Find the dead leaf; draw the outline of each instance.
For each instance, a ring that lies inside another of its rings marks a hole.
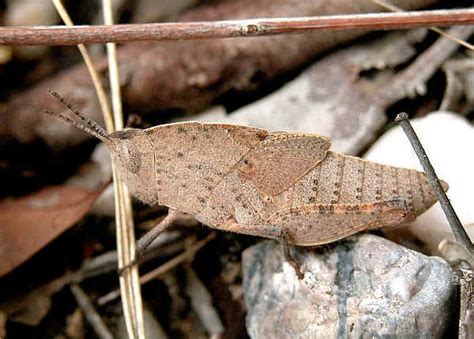
[[[93,191],[73,186],[51,186],[25,197],[0,201],[0,259],[0,277],[16,268],[43,247],[82,218],[91,207],[103,189]]]

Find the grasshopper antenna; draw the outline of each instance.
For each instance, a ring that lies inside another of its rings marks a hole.
[[[59,113],[52,111],[48,110],[44,110],[45,113],[53,116],[69,123],[73,125],[79,129],[83,130],[83,131],[92,135],[104,142],[106,143],[110,141],[110,138],[99,133],[94,129],[92,129],[87,126]]]
[[[71,103],[67,101],[58,93],[52,89],[48,89],[48,92],[58,100],[62,104],[72,112],[78,118],[85,123],[85,125],[77,122],[61,114],[50,111],[45,112],[62,119],[72,124],[88,133],[93,135],[101,140],[105,142],[110,140],[107,131],[99,124],[95,121],[82,115]]]

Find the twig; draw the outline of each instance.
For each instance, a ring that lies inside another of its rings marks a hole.
[[[45,26],[0,27],[0,44],[13,45],[70,45],[112,42],[183,40],[261,36],[288,33],[301,33],[311,31],[324,31],[366,29],[374,30],[403,29],[426,26],[441,26],[468,25],[474,23],[474,9],[459,9],[455,10],[440,10],[393,13],[380,13],[347,15],[286,18],[266,18],[238,20],[164,23],[107,25],[97,26],[77,26],[73,27]]]
[[[113,164],[114,184],[115,191],[116,221],[117,249],[119,254],[118,258],[119,268],[129,266],[131,262],[135,262],[135,241],[133,215],[130,196],[127,188],[123,182],[117,167]],[[145,338],[145,335],[141,294],[139,281],[138,268],[132,267],[119,276],[120,284],[120,289],[122,293],[123,309],[126,326],[130,338]],[[114,43],[107,43],[106,47],[107,51],[112,100],[114,123],[114,130],[120,130],[124,128],[120,86],[118,72],[118,65],[116,55],[116,47]],[[105,24],[109,26],[113,25],[113,17],[111,0],[103,0],[102,3]]]
[[[192,257],[203,247],[210,241],[215,238],[215,233],[211,233],[205,238],[195,243],[191,246],[184,252],[168,261],[151,271],[147,273],[140,277],[140,284],[145,284],[170,270]],[[119,297],[121,291],[117,289],[112,291],[98,299],[98,304],[103,305]]]
[[[439,110],[453,110],[454,103],[460,99],[464,92],[464,85],[459,74],[468,74],[474,70],[474,59],[470,57],[462,59],[455,59],[449,60],[443,65],[443,69],[446,79],[446,87],[442,101]],[[464,115],[472,109],[468,106],[474,106],[474,101],[470,103],[468,97],[468,102],[464,110],[459,114]]]
[[[442,30],[437,27],[430,27],[429,29],[451,40],[456,42],[461,45],[471,50],[474,50],[474,45],[473,45],[468,42],[458,38]],[[384,0],[371,0],[376,4],[377,4],[386,9],[388,9],[394,12],[402,12],[404,11],[400,8],[392,4],[387,2]]]
[[[459,47],[457,43],[445,37],[441,37],[426,50],[412,63],[405,69],[397,74],[392,80],[390,84],[390,90],[383,93],[386,102],[394,102],[407,96],[412,97],[426,94],[426,88],[425,84],[428,80],[439,68],[451,54],[455,52]],[[448,29],[451,35],[462,39],[470,36],[474,30],[474,26],[459,26]]]
[[[84,262],[80,269],[75,273],[75,281],[78,283],[86,279],[94,277],[112,272],[116,272],[118,268],[117,261],[117,250],[113,250],[99,255],[89,260]],[[172,254],[182,250],[182,246],[178,242],[183,239],[183,234],[178,231],[161,233],[160,235],[151,245],[141,259],[142,263],[155,258],[159,255],[163,255],[163,247],[171,245],[174,243],[179,245],[171,248]],[[168,249],[165,253],[169,253]]]
[[[210,338],[220,338],[225,330],[221,320],[217,311],[213,305],[213,300],[211,295],[205,286],[192,268],[190,263],[185,264],[187,281],[185,291],[191,302],[191,306],[196,314],[197,314],[201,322],[208,333]]]
[[[456,240],[472,253],[474,252],[474,247],[467,233],[461,223],[447,196],[425,151],[408,118],[408,113],[399,113],[396,118],[395,121],[400,124],[408,138],[426,174],[432,188],[437,196],[442,208],[451,227],[453,233]]]
[[[98,337],[102,339],[113,339],[113,336],[94,307],[90,299],[87,295],[78,285],[73,284],[69,287],[76,300],[80,308],[84,314],[89,323],[94,330]]]

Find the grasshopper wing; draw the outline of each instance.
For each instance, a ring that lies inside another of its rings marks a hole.
[[[261,193],[267,195],[274,196],[279,194],[293,186],[295,182],[307,173],[324,159],[330,146],[330,141],[326,138],[314,135],[282,133],[271,133],[266,139],[261,142],[240,161],[237,166],[237,171],[242,178],[252,181]]]

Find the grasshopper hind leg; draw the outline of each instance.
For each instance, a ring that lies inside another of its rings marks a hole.
[[[371,203],[353,205],[351,204],[311,204],[294,207],[278,211],[269,221],[269,223],[282,229],[291,244],[302,246],[313,246],[332,242],[354,234],[361,231],[376,228],[401,224],[408,221],[413,220],[413,214],[408,207],[405,199],[398,199],[389,200]]]
[[[291,252],[292,242],[286,232],[281,227],[270,225],[261,225],[253,224],[249,225],[238,223],[233,216],[229,220],[218,228],[220,229],[232,232],[235,232],[264,237],[274,239],[280,241],[282,252],[282,257],[292,266],[295,271],[295,273],[299,279],[303,279],[304,273],[301,266]]]

